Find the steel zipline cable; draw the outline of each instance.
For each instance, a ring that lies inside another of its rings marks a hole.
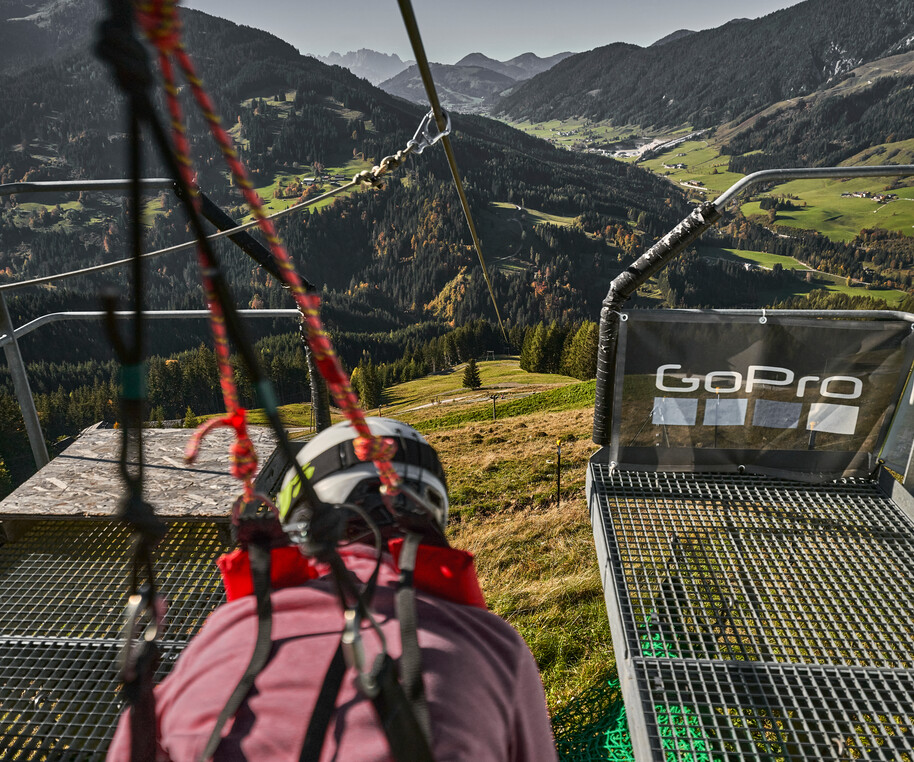
[[[443,112],[436,90],[412,5],[411,0],[397,0],[426,93],[440,133],[444,136],[442,142],[451,172],[470,231],[499,325],[506,343],[508,338],[500,313],[489,273],[483,256],[481,243],[474,222],[451,144],[446,134],[448,121]]]
[[[416,151],[421,144],[415,138],[408,143],[406,148],[400,151],[396,155],[384,157],[381,162],[370,170],[364,170],[353,177],[351,181],[341,186],[273,213],[264,219],[274,220],[297,211],[301,211],[318,203],[336,196],[361,185],[376,186],[384,174],[400,165],[411,152]],[[123,259],[91,266],[61,273],[12,283],[0,284],[0,292],[13,290],[107,270],[129,264],[134,260],[131,256]],[[232,236],[260,225],[260,221],[256,218],[226,230],[207,235],[205,240],[210,241]],[[141,258],[146,259],[195,248],[199,242],[196,238],[185,242],[143,254]],[[422,125],[416,136],[423,130]]]

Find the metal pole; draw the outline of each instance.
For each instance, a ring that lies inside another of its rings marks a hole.
[[[4,296],[0,292],[0,331],[10,339],[3,347],[12,378],[14,389],[21,411],[36,465],[39,469],[49,463],[49,457],[27,376],[26,369],[15,335],[11,319]]]

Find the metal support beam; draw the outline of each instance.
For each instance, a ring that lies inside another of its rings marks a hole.
[[[48,464],[50,460],[28,380],[25,365],[15,335],[7,305],[2,293],[0,293],[0,331],[11,339],[3,344],[3,348],[10,371],[16,396],[18,400],[36,465],[39,469]]]

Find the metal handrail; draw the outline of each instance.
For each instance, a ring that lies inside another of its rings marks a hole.
[[[4,196],[23,193],[100,191],[126,190],[130,188],[132,180],[124,178],[112,179],[77,181],[45,181],[23,182],[0,184],[0,196]],[[140,182],[142,189],[174,189],[174,181],[168,178],[141,178]]]
[[[44,325],[71,320],[100,320],[106,317],[105,311],[81,311],[50,313],[39,317],[18,328],[13,329],[5,301],[0,293],[0,344],[7,356],[7,361],[14,384],[14,389],[24,420],[26,431],[37,467],[41,468],[50,461],[22,357],[17,344],[18,339],[33,332]],[[143,312],[144,319],[199,319],[210,318],[209,310],[161,310]],[[238,310],[241,316],[249,318],[301,318],[298,309]],[[134,313],[127,311],[113,312],[114,317],[121,319],[134,318]]]
[[[79,320],[104,319],[108,313],[101,311],[67,311],[45,314],[13,330],[13,338],[8,333],[0,333],[0,347],[12,342],[14,337],[17,341],[24,336],[47,324],[71,320]],[[207,310],[172,310],[144,311],[143,315],[144,319],[178,319],[209,318],[212,314]],[[269,318],[301,317],[298,309],[242,309],[237,311],[242,317]],[[112,313],[115,318],[125,319],[134,317],[134,313],[129,311],[117,311]]]
[[[725,207],[738,196],[750,188],[765,183],[776,183],[800,179],[906,176],[914,175],[914,165],[879,165],[873,166],[777,169],[760,171],[743,177],[715,200],[702,203],[676,226],[612,281],[601,310],[598,346],[596,396],[592,439],[598,445],[609,445],[611,428],[611,409],[614,392],[613,388],[621,311],[624,304],[647,280],[660,271],[721,218]]]

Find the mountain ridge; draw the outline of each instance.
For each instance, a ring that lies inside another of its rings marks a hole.
[[[619,42],[566,58],[551,69],[518,86],[495,105],[494,111],[516,120],[542,121],[578,117],[612,121],[617,124],[710,126],[748,116],[776,101],[807,94],[840,77],[863,62],[910,49],[914,41],[914,2],[910,0],[874,0],[865,4],[852,0],[810,0],[753,20],[736,20],[649,48]]]
[[[374,85],[395,76],[415,63],[411,60],[404,61],[396,54],[386,54],[366,48],[361,48],[356,51],[350,51],[345,54],[340,54],[335,51],[326,56],[312,55],[316,59],[328,65],[338,65],[367,80]]]
[[[472,113],[486,113],[493,102],[503,93],[509,91],[519,83],[547,70],[556,63],[569,57],[572,53],[560,53],[543,59],[531,52],[521,54],[503,63],[477,52],[466,55],[453,65],[436,63],[430,64],[442,104],[446,108]],[[391,78],[380,83],[379,87],[389,93],[417,103],[426,103],[427,99],[418,68],[414,65]]]

